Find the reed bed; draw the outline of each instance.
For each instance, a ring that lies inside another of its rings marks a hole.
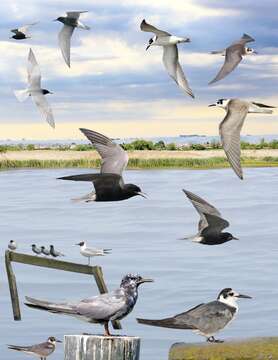
[[[209,158],[198,159],[194,158],[168,158],[148,159],[130,158],[128,166],[129,169],[206,169],[213,169],[230,167],[230,166],[226,158],[222,157],[213,157]],[[38,160],[34,159],[24,160],[12,160],[2,159],[0,162],[0,169],[32,168],[42,169],[45,168],[99,168],[101,163],[99,159],[84,159],[62,160]],[[274,167],[278,166],[278,157],[248,158],[242,158],[242,163],[243,167]]]

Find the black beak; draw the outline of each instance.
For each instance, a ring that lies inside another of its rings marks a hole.
[[[145,50],[147,51],[150,47],[152,45],[148,45]]]
[[[237,295],[238,298],[241,298],[252,299],[252,297],[247,295],[241,294]]]
[[[147,194],[146,194],[143,192],[137,192],[136,194],[145,198],[148,199]]]
[[[62,343],[62,341],[57,339],[56,338],[56,342],[61,343]]]
[[[138,284],[140,284],[148,282],[154,282],[154,280],[153,279],[143,278],[139,281],[138,280]]]
[[[217,105],[215,104],[212,104],[208,105],[208,107],[212,107]]]

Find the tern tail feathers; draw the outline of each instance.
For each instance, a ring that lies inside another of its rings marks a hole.
[[[31,308],[33,308],[46,311],[53,313],[66,314],[73,314],[75,313],[72,306],[68,304],[57,304],[45,301],[32,298],[28,297],[26,297],[26,301],[25,305]]]
[[[16,97],[19,100],[17,101],[23,102],[27,99],[30,94],[28,89],[23,89],[25,90],[15,90],[14,93]]]
[[[159,320],[155,320],[143,319],[137,318],[137,322],[141,324],[153,326],[169,328],[178,328],[174,319],[172,318],[168,318]],[[183,325],[182,329],[189,329],[191,330],[196,329],[193,326],[184,324]]]
[[[74,202],[79,202],[83,201],[87,202],[91,202],[96,200],[96,196],[95,192],[91,192],[91,193],[85,195],[78,198],[76,198],[70,199]]]

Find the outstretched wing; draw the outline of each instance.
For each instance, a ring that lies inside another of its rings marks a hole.
[[[229,222],[226,220],[218,216],[204,213],[204,216],[208,224],[208,226],[201,231],[201,235],[211,237],[214,235],[218,235],[221,231],[229,226]]]
[[[71,37],[73,33],[74,29],[74,27],[72,26],[64,25],[58,35],[59,46],[60,46],[63,57],[69,68],[70,66],[70,53]]]
[[[41,113],[45,119],[52,128],[55,128],[55,122],[52,110],[44,95],[42,93],[32,92],[31,95],[32,99],[36,105],[38,109]]]
[[[183,71],[178,59],[178,49],[176,45],[173,45],[169,46],[164,46],[163,49],[163,62],[166,69],[168,73],[174,80],[181,89],[189,95],[194,98],[193,92],[190,88]]]
[[[141,22],[140,27],[140,29],[143,31],[147,32],[151,32],[157,35],[158,36],[171,36],[171,34],[165,31],[160,30],[152,25],[146,22],[145,19]]]
[[[241,61],[242,59],[243,49],[243,45],[239,44],[235,44],[226,49],[225,57],[225,61],[222,67],[219,72],[216,76],[209,84],[212,84],[224,78],[225,77],[234,70]]]
[[[229,161],[233,169],[239,178],[243,180],[243,174],[241,166],[240,157],[241,152],[240,145],[240,134],[243,124],[248,112],[249,106],[247,102],[242,101],[238,99],[232,99],[228,104],[228,108],[226,116],[220,124],[219,129],[221,139],[224,150]]]
[[[67,17],[72,18],[77,20],[80,16],[80,14],[89,12],[87,11],[68,11],[70,12],[66,12],[67,16]]]
[[[88,129],[80,128],[80,130],[91,142],[95,147],[100,155],[102,159],[101,172],[103,174],[105,173],[122,175],[122,173],[126,167],[128,162],[128,156],[126,151],[119,145],[114,143],[106,136],[94,131]]]
[[[26,35],[28,31],[29,27],[33,26],[39,23],[37,22],[33,22],[35,23],[27,24],[19,28],[18,29],[19,32],[21,32]]]
[[[199,227],[199,231],[201,231],[207,227],[208,223],[205,214],[209,214],[214,215],[221,218],[221,213],[212,205],[205,201],[205,200],[189,191],[183,189],[183,191],[199,214],[200,216]]]
[[[34,54],[31,48],[30,47],[28,58],[27,66],[28,82],[29,88],[34,89],[40,89],[41,87],[41,75],[39,66],[37,62]]]

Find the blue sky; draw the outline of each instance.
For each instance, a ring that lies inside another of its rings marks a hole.
[[[1,129],[0,138],[81,138],[78,127],[88,127],[114,137],[133,136],[177,135],[183,133],[217,134],[219,121],[224,117],[224,110],[206,107],[219,98],[236,97],[264,102],[271,105],[278,105],[276,91],[278,83],[278,25],[277,5],[275,1],[256,2],[252,1],[215,1],[157,0],[153,2],[145,0],[62,1],[52,1],[24,0],[1,3],[0,46],[1,50],[0,69],[0,123]],[[195,101],[184,95],[166,73],[161,60],[163,50],[157,46],[145,52],[146,43],[152,35],[140,31],[140,23],[144,17],[149,22],[173,34],[191,37],[191,43],[179,45],[181,63],[196,97]],[[52,105],[57,125],[54,132],[42,119],[30,99],[24,103],[18,103],[12,90],[24,88],[26,80],[26,63],[29,47],[32,47],[42,72],[43,86],[55,93],[47,98]],[[246,57],[235,71],[215,86],[208,87],[207,83],[214,77],[223,61],[222,57],[208,54],[212,50],[222,49],[246,32],[257,40],[252,45],[260,54]],[[62,24],[51,21],[68,10],[89,10],[87,14],[82,14],[82,20],[91,27],[91,31],[75,30],[72,41],[72,66],[69,70],[63,61],[57,42],[57,36]],[[261,134],[278,133],[277,112],[270,116],[264,117],[249,115],[242,133]],[[32,39],[18,42],[9,39],[9,29],[35,21],[41,21],[31,29]]]

